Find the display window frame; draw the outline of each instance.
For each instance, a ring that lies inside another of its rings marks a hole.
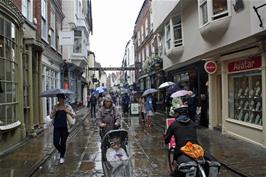
[[[262,129],[263,125],[263,107],[262,88],[263,80],[261,66],[257,67],[257,66],[250,69],[231,72],[228,71],[228,111],[227,116],[229,121],[243,125],[253,128]],[[231,64],[235,62],[236,63],[241,60],[234,60],[236,61],[231,61],[227,63],[227,68]],[[252,58],[258,59],[258,55]]]

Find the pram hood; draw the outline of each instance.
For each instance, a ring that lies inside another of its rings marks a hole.
[[[127,153],[128,153],[127,150],[126,146],[128,142],[128,132],[126,130],[122,129],[118,129],[116,130],[112,130],[106,133],[103,138],[102,141],[101,147],[102,153],[102,160],[105,161],[106,161],[106,154],[107,150],[110,146],[110,140],[115,137],[116,137],[120,138],[121,142],[121,146],[126,152]]]
[[[126,160],[118,161],[107,161],[106,155],[107,151],[107,149],[111,146],[110,143],[110,139],[114,139],[112,138],[117,137],[121,140],[121,146],[125,151],[127,154],[128,155],[127,145],[128,143],[128,133],[126,130],[122,129],[118,129],[116,130],[112,130],[106,133],[102,140],[101,148],[102,154],[102,159],[103,171],[106,177],[131,177],[132,171],[132,167],[131,163],[130,158]]]

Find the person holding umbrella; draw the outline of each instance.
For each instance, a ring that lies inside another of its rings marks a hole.
[[[60,164],[63,164],[64,162],[64,158],[66,150],[66,144],[67,138],[69,134],[68,129],[67,114],[69,114],[74,120],[75,113],[70,105],[66,105],[65,102],[65,94],[57,94],[58,102],[60,102],[56,105],[54,107],[51,113],[50,114],[50,118],[53,119],[54,130],[53,137],[53,144],[60,154]]]
[[[148,94],[145,101],[144,106],[145,111],[146,115],[146,126],[151,127],[153,125],[152,120],[152,116],[154,115],[154,111],[153,102],[152,94]]]

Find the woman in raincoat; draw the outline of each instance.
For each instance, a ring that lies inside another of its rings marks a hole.
[[[103,105],[98,112],[96,117],[97,119],[98,125],[100,128],[100,135],[102,139],[103,137],[108,131],[119,128],[121,124],[121,115],[120,113],[114,105],[113,102],[112,98],[108,93],[103,99]]]

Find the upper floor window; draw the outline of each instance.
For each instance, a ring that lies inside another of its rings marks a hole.
[[[199,6],[200,20],[202,26],[210,21],[218,19],[229,15],[228,8],[228,0],[198,0],[199,2]]]
[[[139,47],[140,43],[140,31],[138,31],[137,34],[137,44]]]
[[[168,23],[165,28],[165,36],[166,44],[166,48],[168,51],[171,47],[171,32],[170,23]]]
[[[150,52],[149,45],[150,44],[146,45],[146,53],[147,59],[150,55]]]
[[[142,26],[141,29],[142,27],[141,34],[141,42],[144,41],[145,37],[145,28],[143,24]]]
[[[51,15],[50,13],[51,17],[50,16],[51,20],[51,24],[50,26],[51,34],[51,42],[50,40],[51,46],[55,47],[56,41],[56,35],[55,30],[56,32],[55,28],[56,30],[56,22],[55,22],[56,20],[55,15],[55,11],[53,7],[51,9]]]
[[[145,36],[147,36],[149,32],[148,18],[146,18],[145,23],[145,28],[146,32],[145,30]]]
[[[22,0],[22,13],[24,16],[25,17],[30,21],[32,21],[32,14],[33,10],[32,6],[33,8],[32,4],[32,0]]]
[[[212,16],[213,20],[226,16],[228,16],[228,5],[227,0],[213,0],[212,3],[213,1],[213,6],[212,8],[213,12]]]
[[[46,41],[48,38],[48,20],[47,15],[48,17],[47,12],[48,14],[47,7],[47,0],[42,0],[42,4],[41,2],[42,7],[41,11],[43,12],[41,12],[42,16],[41,14],[42,18],[42,36]]]
[[[76,30],[74,32],[74,40],[73,53],[81,53],[82,51],[82,31]]]
[[[174,47],[178,47],[178,46],[182,45],[182,32],[181,21],[181,17],[179,16],[175,16],[177,17],[173,17],[172,20],[173,27],[174,37]]]

